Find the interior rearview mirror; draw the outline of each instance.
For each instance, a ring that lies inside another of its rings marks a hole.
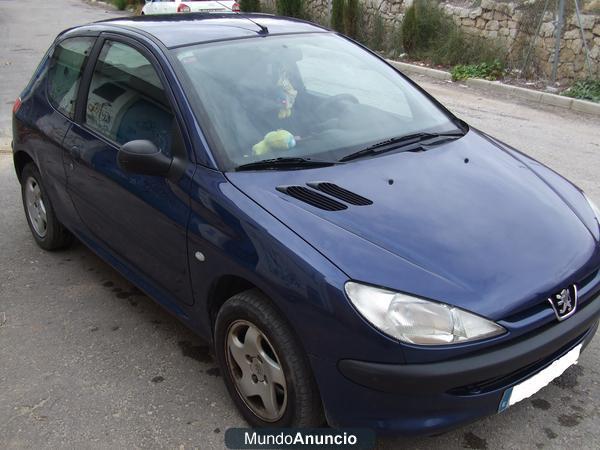
[[[118,152],[117,159],[118,164],[121,169],[127,172],[148,175],[165,176],[171,167],[173,159],[163,154],[159,148],[152,142],[148,140],[133,140],[122,145]]]

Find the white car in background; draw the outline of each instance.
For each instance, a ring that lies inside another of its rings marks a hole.
[[[235,1],[231,0],[147,0],[141,12],[142,15],[163,14],[179,13],[198,12],[240,12],[239,4]]]

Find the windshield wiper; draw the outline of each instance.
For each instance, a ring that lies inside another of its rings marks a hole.
[[[234,169],[237,171],[252,170],[275,169],[286,168],[293,169],[297,168],[320,167],[329,166],[340,163],[336,161],[329,161],[315,160],[299,157],[279,157],[277,158],[272,158],[243,164]]]
[[[435,139],[435,144],[449,139],[457,139],[465,135],[462,133],[453,132],[455,133],[418,133],[401,136],[388,139],[378,142],[358,151],[342,157],[339,161],[343,162],[359,158],[364,156],[378,154],[419,143],[426,141]],[[432,144],[433,142],[427,143]]]

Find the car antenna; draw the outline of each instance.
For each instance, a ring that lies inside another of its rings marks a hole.
[[[269,33],[269,31],[267,27],[251,19],[246,15],[244,18],[248,20],[260,28],[260,30],[257,34],[263,34],[265,35]],[[217,2],[231,11],[238,15],[242,15],[240,11],[235,11],[217,0]]]
[[[265,35],[269,33],[269,31],[267,27],[253,20],[248,17],[244,17],[248,20],[260,28],[260,32],[259,30],[258,34],[263,34]]]

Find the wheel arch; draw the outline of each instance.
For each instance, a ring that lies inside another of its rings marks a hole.
[[[214,338],[215,324],[218,313],[225,302],[237,294],[254,289],[261,293],[267,299],[271,305],[280,315],[287,324],[302,348],[306,351],[305,346],[298,331],[290,322],[289,318],[282,307],[274,297],[259,286],[253,282],[241,276],[232,274],[225,274],[214,280],[208,292],[207,309],[210,322],[210,335],[211,343]]]
[[[26,152],[21,150],[14,153],[13,158],[16,174],[18,179],[21,184],[22,181],[22,172],[25,166],[29,163],[35,163],[34,159]]]
[[[222,275],[213,281],[208,292],[208,296],[207,309],[211,325],[211,336],[214,331],[214,325],[216,317],[220,308],[228,299],[241,292],[252,289],[257,288],[255,284],[245,278],[231,274]]]

